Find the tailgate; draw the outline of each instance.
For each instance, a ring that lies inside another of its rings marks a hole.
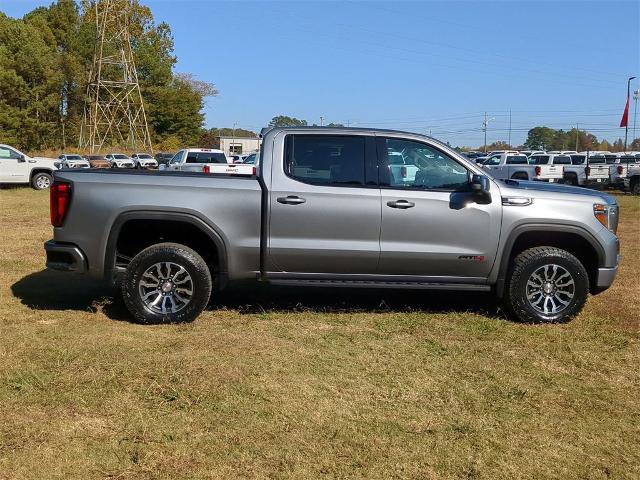
[[[216,174],[225,174],[248,175],[255,175],[256,171],[255,165],[247,164],[207,164],[202,168],[208,167],[208,171],[204,169],[205,173]]]
[[[588,165],[590,172],[588,177],[594,179],[609,179],[609,165],[604,164],[592,165]]]
[[[541,179],[562,179],[564,171],[562,165],[540,165],[540,175],[537,175],[536,178]]]

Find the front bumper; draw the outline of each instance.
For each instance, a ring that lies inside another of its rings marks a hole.
[[[53,240],[48,240],[44,245],[47,259],[46,264],[47,268],[54,270],[77,273],[86,273],[88,269],[86,257],[78,247],[72,244],[60,243]]]

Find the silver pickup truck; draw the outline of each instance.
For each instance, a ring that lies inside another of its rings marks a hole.
[[[617,273],[620,247],[616,236],[619,208],[613,196],[581,188],[515,180],[497,180],[441,142],[416,134],[384,130],[306,127],[265,129],[256,175],[240,176],[173,171],[57,171],[51,194],[51,216],[55,238],[45,243],[48,268],[90,275],[110,281],[118,278],[125,303],[136,320],[143,323],[181,322],[194,320],[206,306],[213,291],[220,291],[228,285],[254,281],[299,286],[419,289],[494,292],[516,319],[532,322],[553,322],[569,319],[580,311],[588,296],[610,287]],[[394,161],[399,153],[411,176],[399,174]]]

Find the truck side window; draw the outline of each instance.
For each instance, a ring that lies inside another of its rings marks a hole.
[[[469,184],[469,174],[466,168],[441,152],[425,144],[414,141],[391,138],[386,138],[384,142],[386,146],[383,150],[382,164],[380,168],[380,185],[384,187],[398,188],[446,190],[450,191],[467,188]],[[398,162],[400,157],[403,162]]]
[[[170,161],[169,163],[172,164],[179,163],[182,157],[183,153],[182,149],[181,151],[177,152]]]
[[[526,165],[528,164],[528,160],[526,156],[522,155],[515,155],[511,156],[507,156],[506,160],[506,164],[509,165]]]
[[[20,154],[19,154],[15,151],[9,148],[4,147],[0,147],[0,159],[16,159],[20,158]]]
[[[365,136],[351,136],[300,134],[288,134],[285,139],[285,161],[284,165],[285,173],[290,177],[302,182],[317,185],[337,186],[342,185],[364,185],[365,169]]]

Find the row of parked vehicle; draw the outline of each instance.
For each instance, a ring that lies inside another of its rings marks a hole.
[[[110,153],[106,155],[91,154],[83,156],[78,154],[64,153],[55,158],[41,157],[32,157],[11,146],[0,144],[0,184],[30,184],[36,190],[48,189],[52,185],[54,171],[69,169],[140,169],[179,170],[209,173],[230,173],[254,175],[257,152],[228,156],[221,150],[195,148],[183,149],[176,153],[158,153],[154,156],[148,153],[136,153],[129,155],[122,153]]]
[[[513,151],[494,151],[487,154],[481,154],[477,152],[468,152],[464,155],[479,164],[496,178],[503,179],[530,180],[561,183],[578,186],[602,188],[610,187],[625,190],[629,190],[636,194],[640,194],[640,152],[632,152],[614,153],[608,152],[546,151]]]

